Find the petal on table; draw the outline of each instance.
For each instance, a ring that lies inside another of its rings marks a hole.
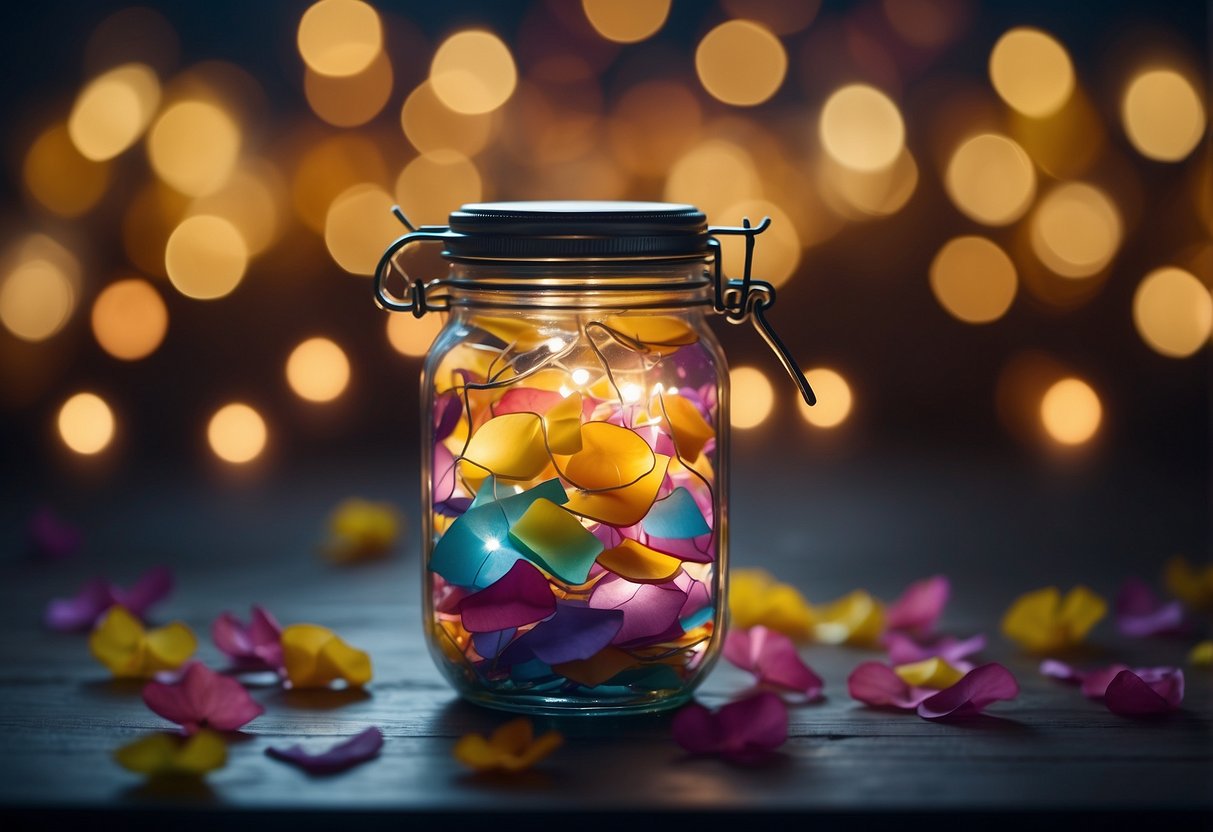
[[[819,698],[824,684],[818,675],[802,661],[794,644],[788,636],[759,625],[747,630],[733,630],[728,633],[723,650],[724,657],[734,665],[753,674],[760,685],[768,685],[799,694],[810,700]]]
[[[813,637],[820,642],[830,644],[872,645],[877,643],[884,629],[884,619],[883,608],[879,601],[864,590],[857,590],[840,599],[815,609],[816,622],[813,628]]]
[[[540,475],[550,464],[550,456],[545,445],[541,417],[531,413],[512,413],[489,419],[474,432],[463,454],[463,463],[472,465],[482,473],[494,475],[498,480],[528,481]]]
[[[604,551],[597,557],[597,562],[606,569],[619,576],[635,583],[662,583],[673,579],[680,569],[683,562],[677,558],[648,547],[634,540],[624,539],[619,545]]]
[[[903,630],[922,635],[931,634],[948,601],[950,593],[950,582],[945,576],[937,575],[911,584],[900,597],[890,604],[886,611],[886,626],[891,630]]]
[[[343,563],[376,558],[388,554],[395,545],[401,529],[402,521],[400,514],[390,503],[370,501],[358,498],[350,498],[339,503],[329,518],[330,539],[324,548],[325,554],[334,562]]]
[[[777,582],[769,573],[760,569],[737,569],[732,572],[728,600],[734,627],[745,628],[762,625],[790,636],[794,639],[806,640],[810,637],[816,620],[814,612],[800,592],[790,585]]]
[[[377,727],[372,726],[357,734],[351,738],[338,743],[319,753],[310,753],[299,744],[283,748],[272,746],[266,749],[266,754],[273,758],[296,765],[311,774],[329,774],[339,772],[368,761],[378,756],[384,744],[383,732]]]
[[[1124,669],[1108,684],[1104,698],[1105,703],[1112,712],[1125,716],[1159,716],[1176,710],[1182,705],[1184,694],[1184,678],[1182,670],[1174,668],[1156,668],[1144,673]]]
[[[673,316],[645,315],[623,316],[608,316],[602,323],[623,337],[616,339],[625,346],[639,351],[655,353],[662,356],[672,354],[683,346],[698,342],[698,335],[686,321]]]
[[[916,662],[895,666],[894,671],[902,680],[912,687],[921,687],[939,690],[949,687],[958,682],[964,677],[965,673],[938,657],[933,657]]]
[[[526,560],[518,560],[503,577],[488,587],[464,598],[458,606],[465,629],[473,633],[485,633],[513,629],[538,622],[554,613],[556,609],[556,601],[546,577],[534,566]]]
[[[1115,609],[1117,628],[1122,635],[1133,638],[1182,634],[1185,629],[1184,611],[1180,601],[1162,602],[1145,582],[1138,578],[1129,578],[1122,585],[1115,602]]]
[[[152,777],[169,775],[180,776],[200,776],[224,766],[227,760],[226,745],[220,737],[209,731],[201,731],[187,738],[164,733],[153,734],[117,749],[113,755],[116,762],[127,770]]]
[[[1187,659],[1190,664],[1195,667],[1213,667],[1213,640],[1206,640],[1196,644],[1190,651]]]
[[[658,538],[669,539],[686,539],[708,534],[711,530],[690,493],[684,487],[678,487],[672,491],[670,495],[655,502],[642,523],[645,532]]]
[[[678,454],[682,459],[693,460],[697,458],[708,441],[715,439],[715,432],[711,425],[705,420],[697,407],[681,395],[668,393],[658,396],[658,405],[652,409],[658,414],[663,413],[668,421],[677,447]]]
[[[175,585],[172,571],[166,567],[158,566],[148,570],[127,590],[115,587],[113,592],[115,603],[122,605],[136,617],[144,618],[148,609],[171,594]]]
[[[86,583],[76,595],[70,598],[54,599],[48,604],[44,619],[47,628],[58,631],[76,631],[89,629],[93,627],[101,615],[115,604],[111,583],[102,579],[93,579]]]
[[[190,658],[197,648],[197,640],[191,629],[181,621],[173,621],[159,628],[148,630],[145,635],[145,649],[144,653],[145,669],[140,675],[149,675],[156,672],[178,668]]]
[[[583,449],[582,429],[583,411],[583,403],[582,396],[576,392],[561,400],[557,393],[558,402],[545,412],[544,419],[549,450],[554,454],[575,455]]]
[[[467,734],[459,740],[452,751],[457,760],[475,771],[496,771],[513,773],[525,770],[549,755],[563,743],[563,737],[553,730],[535,739],[531,721],[523,716],[501,726],[487,738],[478,734]]]
[[[1164,572],[1164,581],[1169,592],[1189,607],[1198,610],[1213,608],[1213,563],[1198,567],[1192,565],[1183,556],[1175,556],[1167,562]]]
[[[144,688],[142,694],[145,704],[155,713],[181,726],[187,734],[208,727],[221,731],[237,730],[264,712],[264,708],[255,701],[238,681],[213,671],[198,662],[192,662],[176,682],[168,683],[153,681]]]
[[[249,625],[245,625],[231,613],[225,612],[216,618],[211,629],[212,639],[218,649],[243,668],[279,671],[282,665],[281,628],[273,615],[259,605],[253,605]]]
[[[926,719],[938,719],[970,716],[979,713],[994,702],[1014,699],[1019,693],[1018,684],[1008,669],[997,663],[990,663],[976,668],[964,676],[960,681],[922,701],[917,708],[918,715]]]
[[[578,488],[585,490],[619,489],[632,485],[655,469],[656,457],[648,444],[632,430],[605,422],[589,422],[580,426],[581,449],[567,459],[562,475]]]
[[[777,695],[767,692],[762,692],[725,705],[714,713],[697,703],[691,703],[677,712],[672,722],[672,731],[675,741],[688,752],[701,755],[719,755],[732,762],[747,764],[762,762],[787,740],[788,726],[787,707]]]
[[[118,678],[134,678],[150,676],[160,671],[175,669],[184,663],[196,649],[197,643],[192,631],[181,622],[171,622],[162,628],[146,631],[139,620],[122,607],[113,605],[103,616],[89,637],[90,651]]]
[[[905,710],[914,710],[920,703],[934,694],[933,690],[912,688],[888,666],[878,662],[870,661],[862,663],[852,671],[847,680],[849,694],[856,700],[873,707],[889,707]]]
[[[570,604],[558,604],[555,615],[534,627],[509,645],[500,660],[507,665],[521,664],[535,657],[549,666],[577,660],[588,659],[610,644],[623,626],[624,614],[618,610],[603,610]]]
[[[328,628],[311,624],[297,624],[286,628],[282,635],[285,671],[290,685],[297,688],[326,687],[334,681],[342,680],[351,686],[362,686],[372,678],[371,658],[365,653],[345,643]]]
[[[603,548],[601,541],[587,530],[575,516],[551,501],[538,498],[509,529],[509,538],[523,554],[535,561],[566,584],[579,585],[588,579],[590,569]]]
[[[1068,649],[1081,642],[1091,628],[1106,613],[1106,602],[1087,588],[1080,586],[1070,591],[1063,600],[1058,587],[1047,587],[1027,593],[1016,599],[1003,617],[1001,628],[1005,636],[1030,652],[1043,652]]]
[[[1129,669],[1126,665],[1117,663],[1082,673],[1079,680],[1081,693],[1088,698],[1095,699],[1103,699],[1106,695],[1107,689],[1115,677],[1124,671]]]
[[[961,668],[962,664],[968,665],[967,658],[985,649],[986,641],[984,634],[978,634],[962,640],[947,636],[922,644],[906,634],[897,632],[888,632],[884,637],[883,642],[888,654],[890,662],[894,665],[907,664],[935,657],[939,657],[953,666],[968,671],[972,666]]]
[[[1085,586],[1080,585],[1075,587],[1063,598],[1059,612],[1059,618],[1069,635],[1076,643],[1082,641],[1095,624],[1104,617],[1107,611],[1107,604],[1104,599]]]
[[[574,491],[569,497],[568,510],[593,520],[620,527],[634,526],[642,520],[650,509],[665,478],[670,457],[658,454],[652,470],[632,485],[601,492]]]
[[[1039,672],[1046,677],[1073,684],[1081,684],[1087,675],[1068,663],[1053,659],[1043,659],[1039,667]]]

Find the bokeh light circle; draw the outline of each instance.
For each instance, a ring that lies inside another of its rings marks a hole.
[[[1027,210],[1035,194],[1036,176],[1032,161],[1019,145],[1005,136],[988,133],[968,138],[956,149],[948,163],[945,178],[947,192],[958,209],[977,222],[993,226],[1006,225],[1020,218]]]
[[[241,144],[240,130],[231,116],[220,107],[208,101],[188,100],[173,104],[161,114],[150,131],[147,146],[151,164],[159,179],[187,196],[202,196],[222,188],[236,166]]]
[[[90,392],[81,392],[70,397],[61,407],[58,413],[57,424],[60,437],[70,450],[83,455],[97,454],[106,448],[112,440],[115,432],[115,420],[111,407],[99,396]]]
[[[1206,127],[1206,112],[1200,96],[1190,83],[1179,73],[1166,69],[1155,69],[1136,75],[1128,86],[1122,100],[1121,113],[1125,131],[1131,143],[1141,154],[1156,161],[1173,162],[1186,158],[1200,142]]]
[[[94,301],[91,313],[91,324],[93,333],[100,346],[110,355],[121,360],[133,361],[146,357],[158,348],[166,335],[168,324],[168,309],[156,289],[147,281],[137,278],[117,280],[104,288]]]
[[[483,194],[482,180],[475,163],[456,151],[447,150],[427,153],[409,162],[400,173],[395,184],[395,195],[401,209],[415,223],[441,224],[446,222],[449,214],[463,204],[481,201]]]
[[[225,405],[212,416],[207,427],[207,438],[212,450],[220,459],[233,464],[243,464],[257,458],[265,448],[269,436],[265,421],[258,412],[247,404],[237,402]]]
[[[582,0],[583,11],[594,29],[604,38],[618,43],[633,43],[641,41],[655,34],[667,20],[672,0]]]
[[[1001,98],[1012,108],[1029,117],[1042,118],[1057,112],[1069,99],[1075,87],[1074,70],[1068,53],[1058,41],[1043,31],[1026,27],[1019,27],[1007,31],[995,45],[989,58],[989,71],[992,84]]]
[[[786,52],[778,38],[762,25],[748,20],[729,20],[709,31],[700,42],[696,50],[695,65],[699,79],[706,91],[715,98],[725,103],[737,106],[753,106],[768,100],[781,86],[786,75],[788,63]]]
[[[194,299],[206,300],[220,298],[232,292],[243,278],[248,264],[248,252],[246,243],[237,228],[227,219],[211,215],[196,215],[184,219],[169,236],[165,251],[165,267],[170,281],[181,294]]]
[[[771,218],[771,223],[753,250],[752,276],[769,282],[777,287],[782,286],[793,276],[801,261],[802,247],[795,226],[786,212],[776,204],[767,200],[749,200],[729,206],[721,216],[736,218],[737,225],[742,217],[749,217],[753,225],[757,225],[765,216]],[[723,243],[722,264],[725,274],[730,277],[741,277],[744,272],[744,257],[745,247],[740,238],[726,238]]]
[[[59,332],[70,318],[76,302],[76,290],[70,275],[58,264],[49,259],[35,257],[17,263],[0,284],[0,322],[16,337],[29,342],[44,341]]]
[[[459,113],[476,114],[491,112],[502,106],[512,96],[517,84],[517,69],[509,49],[503,41],[492,33],[481,30],[466,30],[454,34],[441,44],[435,54],[431,64],[429,79],[435,94],[447,107]]]
[[[1062,445],[1080,445],[1089,441],[1099,429],[1102,419],[1102,406],[1098,396],[1091,386],[1084,381],[1074,377],[1067,377],[1057,381],[1046,390],[1040,402],[1040,416],[1043,427],[1049,436]]]
[[[809,424],[815,427],[826,429],[837,427],[849,417],[853,404],[853,397],[850,385],[840,373],[830,368],[821,367],[804,370],[805,376],[817,397],[817,404],[809,406],[801,398],[797,399],[802,418]]]
[[[24,180],[32,196],[43,206],[60,217],[75,218],[92,209],[104,195],[110,180],[110,163],[93,161],[82,156],[70,139],[66,125],[56,124],[40,134],[27,151],[22,170]]]
[[[975,236],[965,236],[951,239],[937,253],[930,266],[929,277],[931,289],[940,305],[956,319],[973,324],[988,323],[999,319],[1006,313],[1014,299],[1017,289],[1017,275],[1015,267],[1009,256],[998,246],[986,238]]]
[[[402,233],[402,227],[390,211],[394,201],[391,195],[379,186],[365,183],[348,188],[334,200],[326,216],[324,231],[325,244],[335,263],[347,272],[357,275],[371,275],[382,253],[388,244]]]
[[[882,92],[866,84],[852,84],[836,90],[827,100],[820,115],[819,134],[824,149],[838,164],[860,171],[882,170],[894,163],[903,149],[905,137],[904,121],[895,103]]]
[[[453,150],[470,157],[485,148],[492,133],[494,116],[490,113],[468,115],[454,112],[441,102],[434,93],[431,84],[427,81],[417,86],[406,98],[401,111],[401,125],[407,139],[421,154],[442,150]]]
[[[431,345],[444,325],[440,315],[436,313],[431,313],[419,319],[407,314],[389,314],[387,322],[387,337],[390,344],[400,354],[411,357],[424,357],[428,352]]]
[[[1120,214],[1113,202],[1102,190],[1084,183],[1064,183],[1056,187],[1041,200],[1031,218],[1030,239],[1033,250],[1044,265],[1060,276],[1070,278],[1084,278],[1099,273],[1111,262],[1121,242],[1122,224]]]
[[[1165,267],[1150,272],[1139,284],[1133,299],[1133,318],[1136,329],[1146,344],[1159,353],[1168,357],[1183,358],[1194,354],[1207,344],[1213,327],[1213,300],[1208,289],[1191,273],[1175,267]]]
[[[379,15],[371,6],[359,0],[320,0],[307,9],[300,20],[297,32],[297,46],[304,61],[312,71],[326,76],[345,77],[356,75],[367,69],[382,50],[383,32]]]
[[[113,158],[134,144],[149,124],[159,104],[160,86],[156,74],[150,67],[136,63],[124,65],[108,71],[89,82],[76,99],[67,123],[69,134],[75,146],[84,157],[95,161],[103,161]]]
[[[287,381],[293,391],[304,400],[321,403],[332,401],[342,394],[348,385],[350,378],[350,363],[344,351],[334,341],[321,337],[314,337],[300,343],[289,355],[285,370]]]
[[[754,428],[765,421],[773,409],[775,395],[772,384],[760,370],[750,367],[737,367],[730,370],[731,395],[730,400],[730,420],[732,427],[742,429]]]

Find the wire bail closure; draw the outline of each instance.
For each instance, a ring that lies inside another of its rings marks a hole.
[[[759,334],[775,354],[797,387],[804,401],[810,406],[816,404],[816,397],[803,372],[766,317],[765,311],[775,304],[776,290],[771,283],[751,277],[755,237],[770,227],[771,221],[767,216],[755,227],[746,217],[741,227],[709,226],[707,243],[712,261],[713,309],[730,323],[737,324],[750,320]],[[396,254],[413,244],[446,240],[453,235],[448,226],[413,226],[398,205],[391,211],[409,232],[390,243],[377,264],[374,276],[376,301],[388,311],[408,312],[418,319],[430,311],[445,311],[449,309],[449,298],[446,294],[435,295],[433,291],[447,285],[444,279],[425,281],[411,279],[401,270],[406,282],[406,296],[393,295],[386,284],[392,273]],[[728,279],[722,273],[722,244],[716,236],[743,236],[745,245],[744,271],[741,278]]]

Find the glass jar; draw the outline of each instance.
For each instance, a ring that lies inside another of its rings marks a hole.
[[[428,352],[422,378],[423,623],[433,659],[463,697],[485,706],[532,713],[644,712],[675,707],[688,699],[719,653],[724,632],[727,555],[728,375],[724,355],[706,320],[709,310],[759,321],[774,292],[759,280],[722,281],[715,234],[744,233],[748,253],[760,228],[708,229],[704,215],[691,205],[561,202],[469,204],[451,215],[449,226],[417,229],[389,246],[375,277],[380,305],[417,315],[446,310],[449,319]],[[425,283],[406,278],[405,297],[388,291],[398,250],[426,240],[443,242],[450,275]],[[768,335],[790,369],[795,367],[772,332]]]

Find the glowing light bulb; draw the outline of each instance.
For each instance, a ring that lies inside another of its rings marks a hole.
[[[622,386],[620,392],[625,403],[633,404],[641,400],[643,392],[642,388],[638,385],[631,383],[627,383]]]
[[[490,538],[485,541],[485,550],[490,553],[498,550],[501,546],[500,542],[494,538]]]
[[[562,350],[568,345],[561,337],[554,337],[549,339],[545,343],[545,345],[549,351],[554,353]]]
[[[579,386],[585,385],[589,381],[590,375],[589,371],[582,368],[578,368],[572,372],[571,377],[573,383]]]

